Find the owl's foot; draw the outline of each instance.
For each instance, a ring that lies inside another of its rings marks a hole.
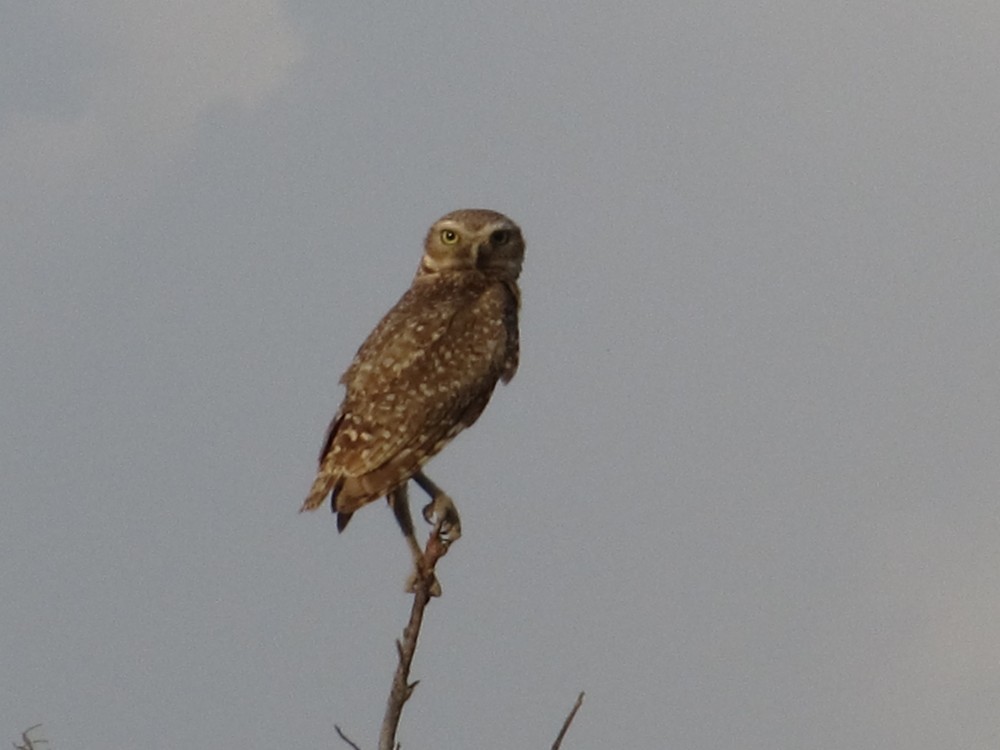
[[[422,471],[418,471],[413,477],[414,481],[431,497],[431,502],[423,508],[422,514],[425,520],[430,524],[434,525],[440,540],[446,545],[458,540],[461,536],[461,521],[455,505],[451,498],[439,487],[428,478]]]
[[[387,498],[405,538],[413,560],[414,570],[407,580],[405,591],[412,594],[415,590],[419,581],[430,579],[429,592],[431,596],[441,596],[441,587],[433,571],[433,564],[429,561],[415,536],[412,519],[410,515],[407,490],[405,483],[389,492]]]
[[[428,560],[427,553],[421,550],[414,537],[411,549],[414,568],[407,580],[405,588],[406,593],[414,593],[419,582],[429,579],[429,592],[432,597],[442,596],[442,588],[434,572],[432,563]]]
[[[415,593],[419,582],[426,577],[430,577],[430,585],[429,592],[432,597],[438,597],[442,595],[442,588],[433,571],[420,572],[423,565],[419,564],[415,568],[414,572],[408,577],[405,589],[406,593]]]
[[[422,513],[427,522],[437,527],[439,538],[448,545],[456,541],[461,537],[461,521],[455,504],[448,495],[441,493],[433,498],[431,502],[424,507]]]

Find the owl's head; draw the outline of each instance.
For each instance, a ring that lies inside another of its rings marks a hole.
[[[511,220],[502,214],[487,209],[462,209],[450,213],[435,222],[427,234],[420,269],[420,274],[430,274],[451,271],[477,270],[488,276],[511,281],[516,280],[520,274],[524,253],[524,241],[519,227]]]

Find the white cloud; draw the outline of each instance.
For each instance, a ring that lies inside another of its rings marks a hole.
[[[6,129],[0,140],[0,165],[5,175],[5,223],[10,226],[25,222],[36,229],[69,201],[95,199],[117,206],[145,191],[159,167],[186,141],[201,116],[212,107],[230,102],[256,107],[288,81],[290,73],[305,51],[279,0],[157,3],[150,0],[88,3],[85,15],[71,3],[46,22],[60,27],[52,38],[79,42],[88,60],[97,59],[85,77],[67,69],[46,70],[44,50],[23,66],[39,88],[52,85],[52,77],[72,75],[81,105],[66,113],[5,108]]]

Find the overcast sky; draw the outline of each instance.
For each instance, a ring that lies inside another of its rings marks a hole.
[[[410,600],[403,592],[409,555],[388,509],[373,503],[338,537],[330,512],[298,516],[326,425],[343,395],[337,380],[366,334],[409,284],[428,225],[455,207],[489,207],[511,215],[526,234],[521,370],[475,425],[428,466],[462,509],[464,535],[438,567],[445,595],[431,606],[412,675],[422,681],[402,718],[403,748],[549,748],[578,691],[588,694],[563,748],[996,750],[1000,734],[1000,8],[994,0],[798,3],[737,0],[695,3],[439,2],[429,6],[308,0],[6,2],[0,32],[0,489],[0,743],[39,721],[50,748],[336,748],[335,721],[367,750],[373,749]]]

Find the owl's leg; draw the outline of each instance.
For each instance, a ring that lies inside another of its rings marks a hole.
[[[405,483],[389,492],[387,499],[399,526],[409,546],[414,559],[422,558],[423,552],[416,538],[412,518],[409,507],[407,489]]]
[[[452,543],[461,537],[461,521],[455,505],[451,498],[425,475],[422,471],[417,471],[412,478],[431,498],[431,502],[423,508],[422,512],[426,521],[432,524],[440,520],[441,538],[448,543]]]
[[[433,579],[430,590],[432,596],[441,596],[441,588],[432,571],[427,570],[427,566],[423,552],[416,538],[408,501],[407,485],[405,482],[388,493],[387,499],[392,509],[393,513],[410,549],[414,564],[414,573],[409,577],[406,588],[407,592],[413,592],[418,579],[429,575]]]

